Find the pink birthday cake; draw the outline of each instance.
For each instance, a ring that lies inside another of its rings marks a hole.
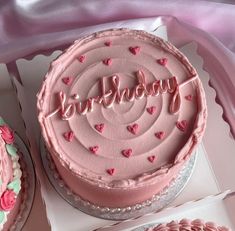
[[[0,230],[10,230],[14,227],[17,215],[19,211],[21,201],[21,197],[20,193],[21,189],[21,177],[22,173],[20,168],[18,152],[17,148],[14,145],[14,134],[12,130],[8,126],[0,116]]]
[[[219,226],[213,222],[204,222],[204,221],[200,219],[191,220],[185,219],[180,220],[182,221],[176,222],[178,221],[173,221],[169,223],[156,225],[157,226],[145,229],[145,231],[232,231],[231,229],[224,226]]]
[[[52,159],[61,178],[73,193],[98,206],[123,207],[136,204],[147,200],[167,187],[176,178],[183,167],[195,152],[205,130],[207,113],[204,91],[196,71],[183,54],[167,41],[143,31],[124,29],[113,29],[92,34],[76,41],[52,63],[38,94],[38,117],[46,147]]]

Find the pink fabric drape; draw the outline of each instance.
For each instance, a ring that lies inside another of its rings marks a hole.
[[[235,5],[224,2],[220,3],[204,1],[187,1],[161,0],[160,1],[152,0],[79,0],[12,0],[0,1],[0,60],[6,62],[24,55],[38,47],[58,45],[70,42],[76,33],[78,37],[79,29],[89,26],[109,22],[121,20],[138,18],[162,16],[174,16],[179,20],[201,29],[215,36],[228,49],[235,52]]]
[[[230,123],[234,135],[235,133],[235,79],[234,75],[235,71],[235,1],[226,1],[214,2],[210,1],[150,0],[69,0],[10,0],[6,1],[0,0],[0,62],[7,63],[36,52],[66,45],[70,43],[79,36],[88,32],[90,27],[104,23],[110,23],[109,26],[112,27],[112,22],[123,20],[140,18],[159,17],[168,26],[169,32],[169,40],[178,46],[182,45],[193,40],[197,42],[199,46],[199,52],[204,58],[204,66],[212,77],[211,83],[216,88],[219,100],[223,105],[226,118]]]

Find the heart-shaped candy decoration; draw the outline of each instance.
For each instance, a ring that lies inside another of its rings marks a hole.
[[[115,170],[114,168],[109,168],[111,169],[107,169],[106,172],[110,175],[112,176],[114,174]]]
[[[178,121],[176,122],[176,126],[180,131],[185,132],[187,128],[187,121],[185,120],[181,120],[183,121]]]
[[[69,142],[71,142],[73,140],[74,136],[74,135],[73,131],[67,131],[69,132],[65,132],[63,135],[65,139]]]
[[[122,150],[122,155],[126,157],[127,158],[129,158],[132,154],[132,149],[124,149],[126,150]]]
[[[112,59],[110,58],[103,60],[103,64],[108,65],[106,66],[110,66],[112,63]]]
[[[134,46],[136,47],[129,47],[129,50],[132,54],[137,55],[140,51],[140,47],[138,46]]]
[[[160,131],[156,133],[155,132],[155,136],[159,139],[163,139],[165,135],[165,132],[161,131]]]
[[[159,64],[163,66],[167,66],[166,65],[168,61],[167,58],[160,58],[162,59],[158,59],[157,62]]]
[[[139,125],[135,123],[136,124],[130,125],[127,126],[127,130],[133,134],[137,134],[137,130],[138,132]]]
[[[85,57],[86,56],[82,55],[78,57],[79,62],[84,63],[85,59]]]
[[[155,106],[151,106],[151,107],[146,108],[147,112],[152,115],[153,114],[155,113],[156,109],[156,107]]]
[[[153,163],[156,157],[153,155],[151,156],[150,156],[147,158],[149,162]]]
[[[100,132],[101,133],[102,133],[104,128],[104,124],[102,122],[101,124],[97,124],[94,126],[96,130]]]
[[[89,149],[92,153],[96,154],[99,148],[98,146],[91,146],[93,147],[89,147]]]
[[[62,78],[63,83],[67,85],[70,85],[72,83],[73,79],[72,77],[66,77]]]
[[[103,44],[105,44],[105,46],[111,46],[112,42],[111,44],[111,41],[107,41]]]
[[[192,101],[193,97],[192,95],[188,95],[184,97],[186,98],[185,99],[189,101]]]

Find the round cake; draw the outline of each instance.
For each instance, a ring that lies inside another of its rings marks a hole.
[[[0,116],[0,230],[10,230],[10,228],[14,223],[20,207],[21,198],[20,194],[21,186],[21,177],[22,173],[20,168],[18,152],[16,147],[14,145],[14,134],[12,130],[8,126]]]
[[[114,29],[98,32],[78,40],[52,63],[38,94],[38,117],[46,147],[62,179],[71,190],[82,198],[98,206],[123,207],[142,202],[149,199],[163,190],[176,178],[180,171],[194,153],[197,146],[200,142],[205,129],[207,113],[204,91],[196,71],[184,55],[168,42],[147,32],[127,29]]]
[[[145,231],[187,231],[211,231],[232,231],[232,230],[228,228],[223,226],[219,226],[213,222],[204,222],[203,220],[199,219],[192,220],[192,221],[187,219],[183,219],[179,222],[175,221],[169,222],[171,223],[161,224],[157,225],[157,226],[145,229]]]

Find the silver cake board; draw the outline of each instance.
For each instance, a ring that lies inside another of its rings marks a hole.
[[[176,178],[171,182],[169,186],[165,188],[159,193],[155,195],[151,198],[141,203],[126,207],[114,208],[104,207],[98,206],[87,201],[83,199],[79,196],[75,194],[68,188],[63,180],[60,176],[53,161],[52,160],[46,148],[42,137],[41,136],[40,145],[40,149],[41,157],[46,174],[50,182],[59,195],[72,206],[89,215],[108,220],[124,220],[133,218],[141,216],[145,214],[158,211],[165,207],[170,203],[176,199],[176,198],[184,188],[191,176],[195,166],[197,153],[194,153],[191,158],[187,161],[181,170]]]

